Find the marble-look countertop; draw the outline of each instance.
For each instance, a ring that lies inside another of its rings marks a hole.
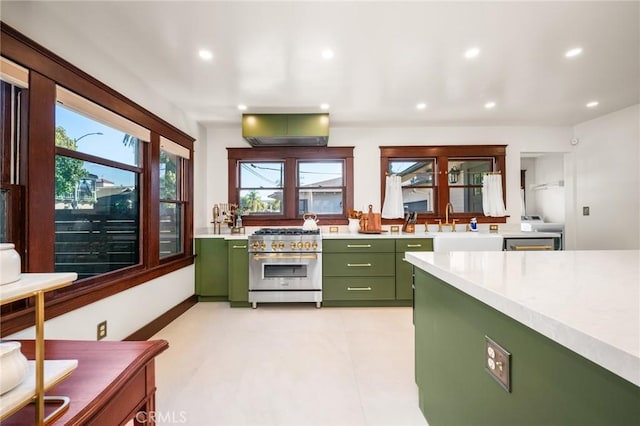
[[[640,250],[620,251],[478,252],[407,252],[406,259],[414,265],[588,359],[640,387]]]
[[[49,291],[66,286],[77,279],[77,273],[22,273],[20,280],[0,286],[0,301],[3,303],[34,295],[37,291]]]

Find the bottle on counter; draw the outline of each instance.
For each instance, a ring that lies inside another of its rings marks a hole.
[[[474,216],[474,218],[471,218],[470,223],[470,231],[473,232],[477,232],[478,230],[477,224],[477,220]]]

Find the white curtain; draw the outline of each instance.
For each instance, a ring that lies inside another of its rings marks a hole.
[[[484,215],[494,217],[502,217],[506,215],[506,211],[503,199],[502,184],[502,178],[501,174],[488,174],[483,177],[482,199]]]
[[[396,175],[386,176],[386,185],[385,198],[381,213],[381,217],[386,219],[399,218],[404,218],[404,211],[402,191],[402,184],[401,177]]]

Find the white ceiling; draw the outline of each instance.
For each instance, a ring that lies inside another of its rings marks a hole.
[[[194,120],[210,125],[240,122],[241,113],[236,105],[247,104],[249,112],[318,112],[320,103],[329,102],[332,123],[423,125],[572,125],[640,102],[640,2],[389,2],[293,2],[135,1],[13,2],[2,0],[1,19],[65,58],[72,58],[80,46],[136,75],[152,91],[167,98]],[[48,46],[46,36],[38,33],[43,27],[68,34],[66,45]],[[214,52],[214,60],[205,63],[198,58],[198,49],[205,47]],[[462,58],[465,50],[474,45],[482,51],[473,61]],[[566,49],[581,45],[584,54],[568,60],[564,55]],[[320,53],[327,47],[335,52],[333,59],[324,61]],[[496,108],[487,111],[483,106],[489,100],[496,101]],[[598,108],[585,108],[586,102],[599,100]],[[420,112],[415,107],[418,102],[426,102],[428,107]],[[84,70],[81,58],[71,61]]]

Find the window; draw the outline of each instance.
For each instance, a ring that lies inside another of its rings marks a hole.
[[[315,213],[323,220],[323,224],[342,223],[346,222],[347,212],[353,206],[353,147],[332,147],[316,148],[304,147],[266,148],[228,148],[229,162],[229,203],[238,204],[245,225],[300,225],[303,214],[309,212]]]
[[[162,259],[182,253],[184,249],[183,239],[184,231],[185,199],[184,183],[185,179],[184,172],[188,164],[189,152],[177,144],[161,137],[161,145],[159,167],[159,172],[160,238],[159,245],[160,255]]]
[[[140,176],[143,170],[140,163],[141,142],[135,137],[58,104],[56,110],[55,143],[56,147],[55,166],[55,272],[77,272],[79,279],[86,278],[135,265],[140,263]]]
[[[384,174],[396,174],[402,177],[402,193],[405,212],[418,212],[420,218],[445,218],[445,208],[449,202],[453,207],[453,217],[464,218],[475,216],[481,220],[483,215],[482,194],[482,178],[488,172],[504,171],[505,159],[505,146],[441,146],[381,147],[381,180],[384,184]],[[383,184],[381,197],[384,201],[385,188]],[[494,222],[503,220],[492,218]],[[503,177],[503,194],[505,182]]]
[[[0,239],[15,243],[25,272],[76,271],[80,278],[74,285],[47,294],[48,313],[56,317],[192,264],[192,222],[193,170],[189,159],[194,139],[9,27],[2,25],[2,56],[0,60],[1,95],[0,192]],[[2,306],[0,326],[2,336],[33,326],[33,310],[26,300]],[[161,256],[161,212],[169,217],[170,229],[176,230],[171,245],[172,255]],[[160,147],[164,138],[170,139],[176,150]],[[161,166],[161,149],[172,155]],[[175,181],[171,182],[169,177],[175,165]],[[164,181],[160,183],[161,167]]]
[[[318,215],[325,215],[329,214],[340,215],[344,214],[343,180],[344,172],[344,160],[336,161],[299,161],[297,175],[298,212],[299,216],[312,211]]]

